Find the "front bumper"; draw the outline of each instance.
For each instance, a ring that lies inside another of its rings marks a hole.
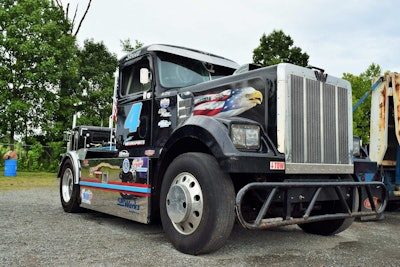
[[[236,200],[236,212],[240,223],[247,229],[265,229],[288,225],[307,223],[320,221],[342,219],[354,217],[375,216],[380,216],[383,212],[387,203],[387,198],[386,189],[383,183],[379,182],[359,183],[361,182],[343,182],[339,181],[315,182],[305,181],[307,182],[258,182],[250,183],[245,186],[237,193]],[[244,215],[242,208],[244,198],[250,192],[254,190],[265,193],[262,197],[264,201],[262,205],[257,211],[255,217],[250,218]],[[322,201],[329,201],[326,196],[331,196],[331,199],[336,201],[341,208],[336,213],[316,214],[312,214],[316,204]],[[368,197],[371,209],[368,211],[359,211],[358,204],[359,191],[365,192]],[[291,190],[298,190],[303,191],[313,191],[309,200],[294,199],[291,195]],[[275,203],[279,203],[282,208],[281,216],[269,217],[269,211]],[[300,203],[305,207],[301,215],[294,216],[291,211],[291,205],[294,203]],[[344,189],[349,193],[344,194]]]

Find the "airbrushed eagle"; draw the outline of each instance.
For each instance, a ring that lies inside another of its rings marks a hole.
[[[261,92],[252,87],[244,87],[246,88],[232,89],[228,89],[218,93],[213,93],[197,96],[195,97],[194,102],[194,115],[200,115],[222,117],[227,117],[236,116],[262,103],[263,97]]]

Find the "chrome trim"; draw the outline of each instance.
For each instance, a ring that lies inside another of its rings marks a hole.
[[[285,171],[288,174],[346,174],[353,173],[354,169],[354,165],[352,164],[316,164],[298,163],[294,163],[286,162],[286,166]]]

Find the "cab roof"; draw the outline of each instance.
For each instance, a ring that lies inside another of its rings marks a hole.
[[[194,59],[201,61],[234,69],[237,69],[239,66],[236,62],[220,56],[205,52],[193,49],[178,46],[162,44],[155,44],[146,46],[133,51],[129,53],[120,59],[120,65],[130,60],[145,54],[149,52],[163,52],[173,54],[184,57]]]

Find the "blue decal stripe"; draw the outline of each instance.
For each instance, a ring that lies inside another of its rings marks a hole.
[[[135,192],[142,193],[151,193],[151,188],[147,188],[132,186],[117,185],[113,184],[97,183],[92,182],[80,181],[80,185],[85,186],[95,187],[100,188],[116,190],[123,191]]]

